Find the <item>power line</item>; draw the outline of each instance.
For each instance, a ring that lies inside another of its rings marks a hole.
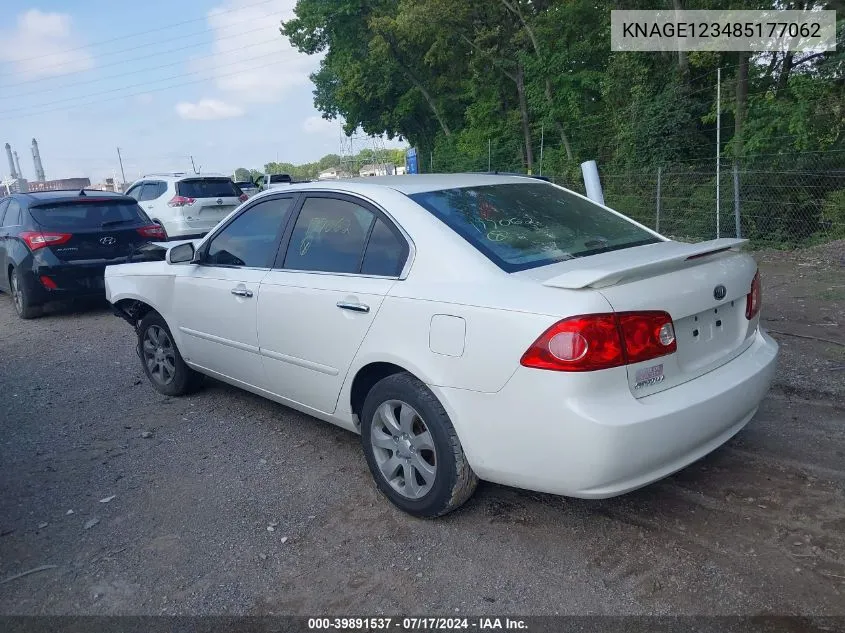
[[[123,60],[119,60],[106,64],[98,65],[98,69],[106,68],[111,66],[122,65],[142,60],[167,54],[196,48],[207,44],[207,42],[202,42],[172,49],[162,50],[158,50],[153,53]],[[256,28],[216,38],[217,41],[237,37],[265,29],[267,25]],[[32,79],[12,84],[4,84],[2,89],[6,89],[32,83],[47,83],[43,77],[36,79]],[[79,70],[65,73],[64,77],[85,72],[89,72],[89,70]],[[137,48],[143,48],[149,45],[145,45]],[[66,86],[73,84],[64,84]]]
[[[179,74],[168,77],[128,85],[102,91],[89,93],[85,95],[66,98],[39,104],[39,107],[50,106],[68,102],[83,98],[114,93],[147,85],[155,84],[164,81],[176,80],[185,77],[189,77],[206,72],[213,72],[219,68],[235,65],[245,62],[261,59],[277,55],[278,51],[273,51],[266,54],[222,64],[205,70],[193,71]],[[0,110],[0,115],[31,109],[31,106],[22,106],[15,108]],[[210,80],[215,77],[209,77]]]
[[[18,59],[10,60],[14,63],[17,63],[35,60],[64,54],[117,41],[157,32],[192,23],[206,20],[208,15],[201,17],[174,23],[152,29],[123,35],[108,39],[63,50],[53,53]],[[230,9],[219,11],[214,15],[225,14],[266,4],[275,0],[263,0],[259,2]]]
[[[25,113],[8,117],[0,117],[0,120],[11,120],[31,117],[57,111],[67,111],[76,109],[82,107],[89,106],[151,93],[159,92],[196,84],[216,78],[232,76],[248,71],[258,70],[272,66],[278,66],[278,62],[273,62],[245,69],[241,69],[235,72],[222,74],[215,77],[208,77],[192,81],[182,82],[173,86],[169,86],[122,95],[105,99],[96,100],[91,102],[76,104],[66,107],[51,108],[46,110]]]
[[[15,94],[16,99],[24,96],[37,95],[53,92],[62,88],[85,85],[141,73],[184,64],[184,60],[179,60],[174,62],[146,68],[138,69],[128,72],[115,74],[70,84],[64,84],[43,90],[39,90]],[[261,41],[253,43],[238,49],[240,51],[262,45],[273,43],[279,41],[275,37],[274,39]],[[192,58],[192,61],[216,57],[219,53],[212,53],[207,55]]]
[[[103,56],[111,56],[123,53],[149,48],[151,46],[150,42],[126,48],[104,54]],[[218,40],[236,37],[267,28],[266,24],[257,28],[244,31],[217,38]],[[197,32],[180,35],[179,40],[209,33],[214,29],[205,29]],[[170,52],[191,48],[205,44],[205,42],[200,42],[184,47],[170,50]],[[71,59],[54,65],[53,67],[60,67],[72,62]],[[248,20],[244,20],[232,22],[229,24],[239,24],[243,22],[251,22],[254,18]],[[13,74],[14,71],[8,71],[0,74],[0,77],[7,75]],[[122,64],[133,61],[131,57],[130,59],[117,62]],[[67,73],[68,75],[86,71],[75,71]],[[268,14],[261,17],[270,17],[274,14]],[[21,84],[12,84],[5,87],[8,87]],[[44,81],[42,79],[35,81]],[[115,65],[113,63],[108,65]]]

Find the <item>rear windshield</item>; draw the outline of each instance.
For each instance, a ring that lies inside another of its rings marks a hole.
[[[108,201],[67,202],[41,206],[31,207],[30,212],[34,220],[41,226],[51,229],[85,229],[141,225],[150,224],[149,220],[138,204],[132,200],[126,201]]]
[[[231,197],[239,197],[243,193],[231,179],[223,178],[199,178],[182,180],[177,183],[177,191],[178,195],[191,198],[208,198]]]
[[[649,232],[585,199],[549,184],[536,183],[503,184],[442,190],[414,194],[410,197],[450,227],[506,272],[513,272],[538,267],[561,261],[661,241]]]
[[[269,176],[269,184],[282,183],[292,183],[292,179],[290,175],[286,174],[273,174]]]

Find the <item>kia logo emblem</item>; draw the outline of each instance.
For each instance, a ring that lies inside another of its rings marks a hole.
[[[726,287],[722,284],[715,286],[713,294],[716,300],[721,300],[725,298],[727,293]]]
[[[115,244],[117,240],[113,237],[109,236],[98,239],[101,245],[110,246]]]

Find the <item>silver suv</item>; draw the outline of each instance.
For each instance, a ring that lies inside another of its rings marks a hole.
[[[168,238],[190,238],[203,236],[241,203],[247,200],[246,194],[227,176],[216,174],[190,174],[178,172],[150,174],[133,183],[126,193],[137,200],[148,216],[156,223],[163,227]]]

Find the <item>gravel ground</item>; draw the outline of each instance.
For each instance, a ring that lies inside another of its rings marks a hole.
[[[484,484],[465,508],[439,521],[418,521],[395,510],[376,490],[354,435],[215,381],[190,398],[163,398],[148,385],[134,352],[131,328],[100,306],[55,312],[29,323],[17,320],[7,296],[0,300],[0,614],[433,614],[770,614],[845,615],[845,415],[841,345],[792,335],[814,335],[845,343],[839,288],[843,277],[833,252],[831,278],[812,276],[813,268],[760,256],[768,282],[784,283],[764,297],[764,313],[786,349],[776,385],[749,426],[723,448],[671,478],[624,497],[600,501],[571,500]],[[56,566],[22,577],[15,575],[45,565]]]

